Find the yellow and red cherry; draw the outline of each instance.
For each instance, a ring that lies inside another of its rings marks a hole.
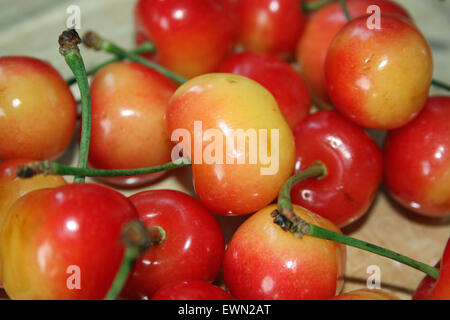
[[[197,280],[188,280],[186,281],[178,282],[171,284],[166,285],[159,289],[153,296],[151,300],[235,300],[229,293],[224,290],[205,281]]]

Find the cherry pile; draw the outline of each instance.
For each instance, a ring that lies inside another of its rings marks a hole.
[[[76,30],[64,30],[59,39],[60,51],[75,77],[66,80],[47,62],[32,57],[0,56],[0,237],[0,284],[11,299],[148,299],[160,300],[303,299],[399,299],[385,291],[363,289],[341,295],[346,262],[346,244],[396,260],[427,274],[414,294],[413,299],[450,299],[450,241],[438,265],[429,266],[389,250],[343,235],[340,229],[358,220],[367,212],[382,182],[393,200],[416,214],[433,218],[450,217],[450,96],[428,96],[432,82],[448,89],[447,85],[432,79],[433,63],[430,47],[406,9],[390,0],[305,1],[299,0],[138,0],[135,7],[136,48],[129,51],[91,31],[80,38]],[[191,166],[195,197],[176,190],[147,190],[125,197],[117,188],[141,189],[169,176],[174,169]],[[114,59],[86,71],[79,48],[82,43],[88,48],[111,53]],[[248,215],[227,244],[220,226],[212,213],[225,216]],[[53,161],[63,154],[75,134],[77,121],[80,150],[77,168]],[[367,129],[388,130],[382,149],[378,146]],[[81,116],[70,86],[77,83],[81,94]],[[222,271],[225,284],[223,288],[213,285]],[[366,10],[371,6],[380,10],[377,20]],[[85,176],[96,177],[96,183],[85,183]],[[370,27],[368,21],[379,21],[379,26]],[[75,176],[71,182],[61,176]]]

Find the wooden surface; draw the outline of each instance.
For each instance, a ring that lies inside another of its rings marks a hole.
[[[130,49],[133,45],[133,6],[136,0],[80,0],[76,1],[56,0],[0,0],[0,55],[30,55],[49,61],[67,78],[71,72],[58,52],[57,37],[65,27],[67,16],[66,10],[69,4],[76,4],[80,6],[82,15],[82,28],[81,33],[93,28],[106,38],[113,39],[122,46]],[[363,219],[344,229],[344,232],[356,237],[394,250],[429,264],[435,264],[439,259],[450,233],[450,219],[434,220],[423,218],[404,210],[393,203],[386,197],[385,192],[381,189],[371,209]],[[450,5],[449,1],[429,0],[403,0],[398,2],[406,6],[429,41],[433,51],[436,78],[450,82],[450,40],[449,34],[450,26]],[[381,271],[382,288],[389,290],[404,299],[408,299],[424,275],[420,272],[378,256],[349,248],[348,253],[346,280],[344,291],[365,287],[368,276],[367,268],[372,265],[377,265]],[[152,189],[168,188],[193,193],[189,169],[182,169],[156,184],[145,189]],[[217,217],[223,227],[228,239],[235,229],[246,217]],[[90,66],[105,59],[107,55],[82,49],[82,53],[87,65]],[[73,164],[76,152],[75,144],[73,145],[59,161]],[[433,88],[430,94],[445,94],[445,92]],[[122,191],[127,195],[137,192],[137,190]],[[383,132],[377,132],[378,137],[383,137]]]

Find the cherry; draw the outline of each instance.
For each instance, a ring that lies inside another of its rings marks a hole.
[[[248,299],[252,300],[267,299],[329,299],[339,292],[342,286],[345,266],[346,251],[345,246],[335,242],[305,236],[300,240],[290,233],[284,231],[273,223],[272,212],[276,209],[276,205],[271,205],[254,214],[239,227],[233,236],[226,250],[223,267],[225,282],[232,295],[238,299]],[[294,207],[295,213],[305,220],[333,231],[340,232],[338,228],[326,219],[296,205]]]
[[[433,65],[431,52],[426,40],[417,28],[408,20],[397,15],[381,14],[381,29],[368,29],[367,24],[367,16],[356,18],[342,28],[329,48],[325,65],[326,81],[330,97],[337,109],[350,119],[362,126],[378,129],[393,129],[404,125],[413,119],[425,105],[431,82]]]
[[[343,26],[347,23],[347,19],[343,11],[340,3],[334,2],[313,12],[311,17],[298,44],[296,56],[297,60],[301,67],[302,73],[308,83],[321,106],[331,103],[328,94],[325,79],[325,62],[328,49],[333,40]],[[351,17],[355,18],[366,14],[368,6],[377,5],[383,13],[387,13],[398,14],[410,19],[410,17],[406,10],[396,3],[386,0],[346,0],[347,6]]]
[[[177,89],[169,104],[166,116],[168,130],[172,137],[178,135],[184,140],[177,145],[183,148],[183,154],[191,159],[196,194],[201,202],[211,211],[221,214],[235,215],[252,213],[262,208],[274,200],[281,186],[293,171],[294,165],[294,139],[290,128],[269,91],[251,79],[238,75],[220,73],[200,76],[190,80]]]
[[[212,214],[205,209],[197,200],[179,191],[167,190],[154,190],[141,192],[130,197],[130,199],[137,209],[140,218],[146,226],[159,226],[166,232],[165,240],[159,245],[151,247],[139,259],[123,291],[124,297],[133,298],[149,299],[158,289],[167,284],[185,280],[196,280],[213,281],[219,272],[222,263],[224,252],[224,238],[219,225]]]
[[[235,21],[231,12],[221,1],[213,0],[174,0],[170,1],[148,0],[139,0],[135,8],[136,40],[139,44],[150,38],[156,47],[156,53],[152,59],[175,72],[187,77],[191,77],[216,70],[219,64],[233,48],[236,34]]]
[[[361,290],[356,290],[338,295],[330,299],[331,300],[400,300],[399,298],[383,290],[377,289],[359,289]]]
[[[436,280],[427,275],[422,281],[416,290],[413,296],[413,300],[450,300],[450,240],[449,240],[444,250],[443,256],[441,260],[437,265],[440,269],[439,278]]]
[[[198,280],[190,280],[166,285],[161,288],[153,295],[152,300],[235,300],[232,296],[224,290],[209,283],[204,281]]]
[[[14,299],[103,299],[111,285],[124,255],[124,247],[120,242],[121,230],[127,222],[137,219],[136,209],[126,197],[108,187],[92,184],[71,184],[59,187],[39,190],[28,193],[17,201],[10,210],[0,236],[0,269],[2,270],[4,286],[9,296]]]
[[[306,85],[300,74],[287,63],[282,60],[268,54],[252,52],[245,52],[231,56],[221,63],[219,68],[219,72],[239,74],[251,78],[259,83],[272,93],[276,100],[281,111],[292,128],[308,115],[311,105],[311,99]]]
[[[297,43],[302,33],[306,23],[306,17],[301,8],[302,0],[239,0],[236,5],[236,11],[238,16],[239,26],[239,40],[245,49],[255,51],[263,52],[279,56],[283,58],[289,58],[294,56]]]
[[[89,162],[93,167],[101,169],[127,169],[145,167],[162,164],[170,161],[171,150],[172,146],[164,121],[166,109],[170,98],[176,89],[176,85],[158,72],[136,63],[126,62],[119,62],[107,66],[102,69],[94,76],[91,86],[92,108],[92,126],[89,157]],[[152,181],[161,176],[162,172],[148,175],[128,177],[108,178],[107,182],[117,186],[135,187]]]
[[[425,107],[418,117],[404,127],[389,132],[384,144],[384,159],[385,167],[384,178],[386,187],[395,200],[405,207],[420,214],[431,217],[441,217],[450,215],[450,125],[450,97],[439,96],[429,98]]]
[[[318,160],[324,163],[327,168],[327,175],[322,179],[309,178],[294,185],[291,194],[292,202],[316,213],[328,219],[340,227],[344,226],[356,220],[367,211],[376,193],[382,178],[382,154],[375,142],[363,129],[343,117],[335,111],[319,111],[300,122],[294,130],[297,157],[295,168],[296,172],[302,171]]]
[[[0,159],[28,158],[38,160],[53,159],[61,155],[68,146],[74,133],[77,115],[77,105],[68,85],[56,70],[49,63],[30,57],[7,56],[0,58],[0,137]]]

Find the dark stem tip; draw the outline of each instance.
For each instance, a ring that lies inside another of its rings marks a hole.
[[[58,40],[60,47],[60,52],[63,56],[67,52],[71,50],[78,50],[78,45],[82,42],[80,37],[75,29],[69,29],[64,31],[63,31]]]
[[[86,47],[91,48],[96,50],[100,50],[102,46],[103,40],[98,34],[92,31],[89,31],[85,33],[83,37],[83,42]]]
[[[30,178],[40,174],[48,174],[48,171],[45,169],[49,166],[47,162],[35,162],[25,165],[19,165],[16,172],[17,177],[22,178]]]
[[[142,222],[136,220],[128,223],[125,226],[122,233],[122,242],[127,246],[131,246],[138,247],[142,252],[151,246],[151,241],[148,235],[148,230]]]

